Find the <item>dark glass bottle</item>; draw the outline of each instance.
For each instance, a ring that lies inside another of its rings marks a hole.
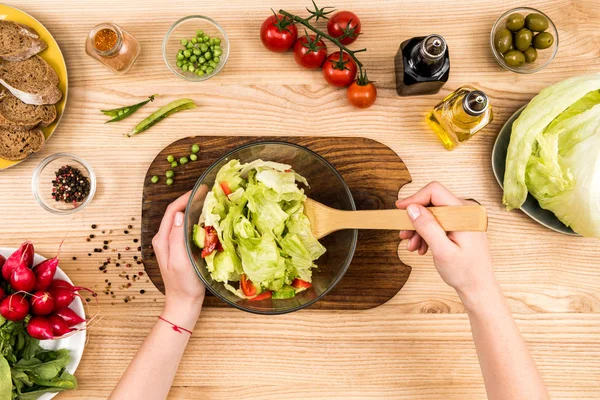
[[[395,57],[396,88],[398,95],[403,96],[431,94],[437,93],[449,78],[450,64],[449,54],[446,42],[442,36],[435,34],[424,37],[417,37],[404,41],[401,45]]]

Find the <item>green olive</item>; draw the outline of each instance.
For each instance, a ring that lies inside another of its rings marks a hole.
[[[513,13],[508,16],[506,22],[506,28],[510,30],[511,31],[515,32],[519,30],[524,27],[525,23],[525,19],[522,14],[518,13]]]
[[[525,57],[525,62],[528,63],[532,63],[536,61],[538,54],[537,55],[537,50],[533,47],[528,47],[530,48],[526,49],[523,53]]]
[[[546,17],[540,14],[536,13],[532,13],[527,16],[525,20],[526,26],[529,30],[536,32],[540,32],[544,31],[548,29],[549,23]]]
[[[514,67],[518,67],[525,63],[525,58],[524,54],[520,51],[516,50],[512,50],[507,52],[504,56],[505,61],[507,65]]]
[[[554,41],[554,39],[553,35],[547,32],[541,32],[536,35],[533,39],[533,46],[537,49],[546,49],[553,45]]]
[[[533,37],[533,33],[529,29],[523,28],[515,34],[515,38],[514,40],[516,49],[522,52],[531,46],[532,41]]]
[[[512,34],[507,28],[502,28],[497,31],[494,37],[494,44],[497,51],[501,53],[504,53],[508,51],[513,42]]]

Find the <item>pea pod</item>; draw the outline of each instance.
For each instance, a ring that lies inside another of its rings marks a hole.
[[[162,107],[147,117],[134,127],[134,129],[129,133],[125,135],[129,137],[137,134],[142,132],[148,129],[154,125],[158,122],[172,114],[183,110],[197,108],[193,100],[186,98],[176,100]]]
[[[154,95],[149,96],[149,99],[133,105],[118,108],[107,110],[101,110],[102,113],[113,118],[104,123],[116,122],[124,119],[136,112],[139,109],[150,102],[152,102],[157,94],[152,94]]]

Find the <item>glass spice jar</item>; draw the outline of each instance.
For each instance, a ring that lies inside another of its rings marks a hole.
[[[122,74],[126,73],[131,67],[140,53],[141,47],[137,39],[125,30],[113,23],[103,23],[94,27],[91,31],[86,40],[86,53],[90,56],[115,73]]]

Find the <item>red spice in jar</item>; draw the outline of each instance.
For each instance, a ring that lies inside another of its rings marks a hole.
[[[113,48],[116,44],[118,39],[117,34],[114,30],[107,28],[103,28],[97,32],[94,36],[94,47],[101,52],[105,52]]]

